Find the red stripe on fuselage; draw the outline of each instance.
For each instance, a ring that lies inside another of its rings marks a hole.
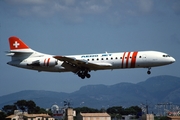
[[[121,68],[123,68],[124,60],[124,59],[126,52],[124,52],[122,59],[122,63]]]
[[[46,66],[46,59],[44,59],[44,66]]]
[[[131,67],[130,65],[131,68],[135,68],[136,60],[138,52],[139,51],[134,51],[136,52],[133,52],[131,63]]]
[[[126,68],[128,68],[128,64],[130,55],[131,52],[128,52],[128,54],[126,58]]]
[[[48,66],[49,66],[50,58],[48,58],[47,65]]]

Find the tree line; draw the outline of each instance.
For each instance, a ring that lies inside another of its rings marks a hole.
[[[51,109],[48,110],[48,111],[43,108],[41,108],[35,104],[35,102],[31,100],[20,100],[11,105],[5,105],[0,113],[0,120],[4,120],[7,116],[14,114],[14,110],[19,110],[23,112],[27,112],[29,114],[38,114],[42,113],[52,115]],[[99,110],[100,109],[96,109],[87,107],[81,107],[73,108],[76,112],[78,115],[81,111],[81,113],[99,113],[106,112],[111,115],[112,118],[121,118],[122,115],[130,115],[128,114],[139,116],[141,113],[141,108],[140,108],[137,106],[133,106],[128,108],[124,108],[121,106],[113,106],[115,107],[110,107],[106,109],[103,108]]]
[[[16,110],[21,110],[23,112],[28,112],[30,114],[38,114],[43,113],[47,113],[50,111],[47,111],[43,108],[41,108],[35,104],[35,102],[31,100],[26,100],[28,101],[24,100],[20,100],[16,102],[12,105],[6,105],[3,107],[1,112],[0,113],[0,120],[4,120],[5,118],[6,117],[15,113],[13,112]]]

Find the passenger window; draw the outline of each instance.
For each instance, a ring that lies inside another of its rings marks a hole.
[[[103,58],[100,59],[103,60]]]
[[[105,59],[108,60],[108,58]]]
[[[91,60],[94,61],[94,59]]]
[[[114,59],[119,59],[117,57]]]
[[[99,60],[98,57],[97,60]]]
[[[141,58],[141,56],[138,57]]]
[[[119,58],[122,59],[122,57]]]
[[[86,60],[89,61],[89,59]]]
[[[113,60],[113,58],[110,59]]]

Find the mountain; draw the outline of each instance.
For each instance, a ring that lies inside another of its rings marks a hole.
[[[153,95],[153,97],[157,98],[159,101],[163,101],[164,98],[172,92],[180,88],[180,79],[179,77],[167,76],[168,75],[164,76],[166,75],[162,76],[152,77],[143,82],[138,83],[138,85],[139,85],[145,88],[149,93]]]
[[[18,100],[22,100],[23,99],[28,100],[32,100],[39,106],[45,108],[49,108],[54,104],[58,104],[56,105],[62,106],[64,105],[63,101],[65,101],[65,100],[70,102],[72,107],[80,107],[85,106],[93,108],[100,108],[104,107],[107,108],[111,106],[120,106],[127,107],[135,105],[140,105],[141,103],[145,103],[146,101],[152,105],[159,103],[167,102],[171,102],[175,104],[180,104],[180,78],[178,77],[164,75],[162,76],[151,77],[145,81],[135,84],[131,83],[127,83],[125,82],[107,86],[108,85],[89,85],[81,87],[79,90],[71,93],[56,92],[39,90],[28,90],[22,91],[8,95],[0,96],[0,107],[1,109],[4,105],[8,105],[12,104]]]

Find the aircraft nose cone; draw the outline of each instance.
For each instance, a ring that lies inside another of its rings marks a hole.
[[[176,61],[175,58],[172,57],[171,59],[171,63],[174,63]]]

